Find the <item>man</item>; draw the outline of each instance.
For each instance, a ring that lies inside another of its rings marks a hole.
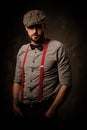
[[[24,128],[29,126],[31,128],[37,127],[38,129],[42,129],[44,130],[49,128],[58,129],[57,112],[59,108],[66,98],[70,91],[71,86],[71,70],[70,61],[68,56],[64,48],[64,45],[60,42],[56,40],[49,39],[45,36],[46,22],[46,16],[44,12],[45,11],[37,10],[30,10],[24,15],[23,19],[23,23],[24,25],[31,42],[22,46],[19,50],[17,56],[17,61],[16,65],[14,81],[13,88],[13,110],[18,120],[18,125],[24,127]]]

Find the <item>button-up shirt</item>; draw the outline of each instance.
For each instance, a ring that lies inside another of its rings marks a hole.
[[[70,60],[68,56],[64,47],[63,43],[60,42],[56,40],[51,40],[48,46],[45,59],[44,66],[44,71],[43,88],[43,95],[42,100],[46,100],[50,98],[54,98],[56,95],[60,86],[60,85],[65,84],[69,87],[72,83],[71,82],[71,67]],[[40,50],[36,48],[33,50],[29,47],[25,63],[24,68],[24,78],[25,76],[24,83],[24,98],[23,102],[26,103],[34,102],[38,102],[39,87],[40,73],[40,69],[42,53],[43,49],[41,52]],[[19,83],[22,81],[22,65],[27,46],[29,45],[27,44],[23,45],[22,46],[19,50],[17,56],[17,60],[15,72],[14,82]],[[19,98],[20,100],[20,95]]]

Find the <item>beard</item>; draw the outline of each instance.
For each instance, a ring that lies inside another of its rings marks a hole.
[[[44,32],[40,35],[36,34],[38,33],[32,35],[30,38],[30,40],[37,44],[39,44],[43,43],[44,39]]]

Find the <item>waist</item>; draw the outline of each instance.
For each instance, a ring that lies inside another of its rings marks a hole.
[[[25,103],[21,103],[23,102],[19,103],[20,108],[21,107],[24,107],[36,109],[44,107],[46,107],[46,108],[50,106],[52,103],[54,99],[47,99],[49,100],[40,101],[33,103],[28,103],[30,104]]]

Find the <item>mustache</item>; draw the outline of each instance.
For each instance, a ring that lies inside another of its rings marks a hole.
[[[36,33],[35,33],[33,34],[31,35],[33,36],[40,36]]]

